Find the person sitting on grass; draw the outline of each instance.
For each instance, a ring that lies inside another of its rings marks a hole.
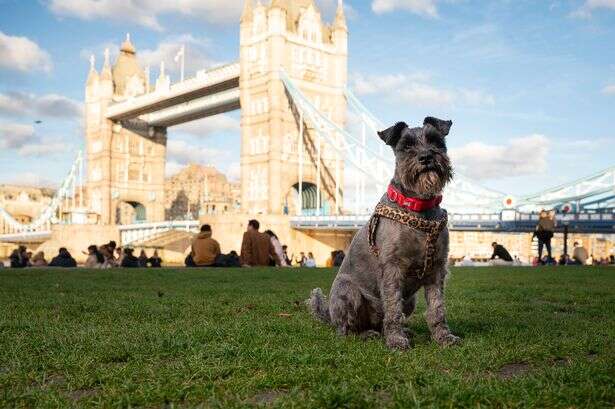
[[[10,263],[10,268],[23,268],[28,266],[29,261],[27,255],[27,250],[25,246],[21,245],[16,249],[14,250],[9,257]]]
[[[149,259],[146,254],[143,248],[141,250],[140,254],[138,258],[139,267],[144,268],[146,268],[148,263]]]
[[[304,267],[311,268],[315,268],[316,266],[316,262],[312,253],[313,252],[308,252],[308,255],[304,263]]]
[[[91,268],[102,268],[105,260],[102,254],[98,249],[96,245],[88,246],[87,258],[85,262],[84,267]]]
[[[111,241],[108,243],[100,246],[99,250],[102,255],[104,259],[102,268],[109,268],[118,266],[118,261],[115,257],[116,243],[115,241]]]
[[[306,258],[304,252],[300,252],[300,253],[296,258],[295,262],[297,266],[302,267],[305,265]]]
[[[77,266],[76,261],[65,247],[60,247],[57,256],[53,258],[49,264],[50,267],[57,267],[72,268]]]
[[[151,267],[156,268],[160,268],[162,263],[162,259],[159,256],[157,250],[154,250],[152,257],[150,257],[148,261]]]
[[[247,231],[243,235],[240,258],[243,266],[270,266],[270,260],[274,261],[275,265],[280,265],[280,261],[268,234],[258,232],[260,224],[257,220],[252,219],[248,223]]]
[[[493,251],[491,258],[491,265],[507,265],[512,264],[513,260],[510,254],[504,246],[495,242],[492,243]]]
[[[584,247],[577,242],[574,242],[573,255],[573,260],[574,264],[581,265],[585,265],[586,262],[588,258],[589,257],[588,252]]]
[[[200,233],[192,240],[192,249],[191,253],[186,260],[186,264],[191,267],[214,267],[216,264],[216,258],[221,254],[220,245],[216,240],[212,238],[212,230],[210,224],[204,224],[201,226]]]
[[[284,257],[284,252],[283,247],[280,242],[276,234],[271,230],[266,230],[265,232],[270,238],[271,244],[273,245],[275,253],[278,255],[279,264],[275,264],[274,258],[270,260],[270,265],[275,266],[280,266],[284,267],[288,266]]]
[[[120,266],[126,268],[135,268],[140,267],[139,261],[137,257],[134,256],[133,251],[135,251],[131,248],[124,248],[123,251],[121,259],[122,260]],[[120,250],[122,249],[117,249]]]
[[[44,252],[42,251],[38,251],[30,260],[30,265],[33,267],[46,267],[48,264],[46,260],[45,261]]]
[[[288,248],[287,244],[282,246],[283,252],[283,257],[286,264],[286,265],[290,267],[292,263],[292,257],[289,257],[287,252]]]

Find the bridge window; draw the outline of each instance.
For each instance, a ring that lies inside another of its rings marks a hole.
[[[267,174],[267,168],[262,165],[255,167],[250,173],[248,184],[248,199],[253,201],[256,200],[266,200],[267,198],[268,187]]]

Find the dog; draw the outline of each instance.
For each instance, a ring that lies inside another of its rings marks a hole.
[[[423,286],[427,305],[426,318],[432,338],[440,345],[446,346],[459,343],[461,339],[451,333],[446,320],[444,302],[444,285],[448,269],[447,265],[449,241],[446,210],[439,208],[442,190],[453,177],[453,170],[447,152],[445,141],[453,122],[427,116],[422,127],[410,128],[404,121],[378,133],[381,140],[392,148],[395,155],[395,172],[387,191],[380,200],[369,222],[356,233],[333,283],[328,301],[320,288],[312,289],[308,303],[312,314],[317,318],[334,326],[340,335],[355,334],[367,336],[382,334],[388,347],[394,349],[406,349],[411,345],[404,324],[415,309],[417,292]]]

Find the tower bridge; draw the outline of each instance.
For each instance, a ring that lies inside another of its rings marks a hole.
[[[136,48],[128,36],[122,44],[116,61],[112,64],[107,50],[99,72],[92,56],[85,88],[85,156],[80,155],[49,206],[31,223],[19,223],[1,206],[1,241],[46,241],[57,231],[90,231],[88,239],[95,243],[98,225],[107,233],[114,231],[124,244],[172,229],[193,230],[199,224],[195,221],[165,221],[163,205],[167,128],[187,122],[235,110],[241,111],[241,214],[220,215],[207,220],[225,231],[237,230],[227,243],[234,248],[248,217],[256,215],[287,235],[288,239],[317,250],[344,246],[354,231],[366,222],[371,211],[365,204],[375,202],[391,178],[395,161],[375,133],[385,127],[352,92],[347,83],[348,29],[341,0],[332,23],[325,23],[313,0],[275,0],[267,5],[246,0],[240,21],[239,60],[224,66],[200,70],[192,77],[172,84],[162,62],[157,79],[150,84],[150,74],[139,67]],[[543,208],[556,209],[561,222],[576,232],[615,234],[615,167],[597,174],[535,194],[517,198],[484,187],[458,174],[444,194],[444,205],[450,212],[450,226],[453,231],[522,232],[533,231],[537,218],[536,212]],[[345,191],[345,171],[351,169],[358,175],[350,191]],[[359,121],[349,128],[346,123],[349,110]]]

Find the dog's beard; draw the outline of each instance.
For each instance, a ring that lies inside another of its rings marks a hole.
[[[441,164],[443,166],[426,168],[414,162],[408,168],[409,171],[401,176],[400,181],[405,190],[415,193],[421,198],[430,198],[441,193],[445,186],[452,178],[452,169],[447,163]]]
[[[440,193],[444,187],[445,183],[439,174],[434,170],[428,170],[420,173],[416,178],[414,184],[416,192],[421,196],[434,196]]]

